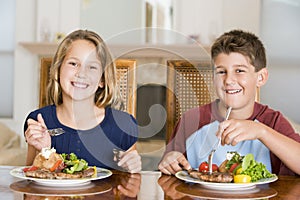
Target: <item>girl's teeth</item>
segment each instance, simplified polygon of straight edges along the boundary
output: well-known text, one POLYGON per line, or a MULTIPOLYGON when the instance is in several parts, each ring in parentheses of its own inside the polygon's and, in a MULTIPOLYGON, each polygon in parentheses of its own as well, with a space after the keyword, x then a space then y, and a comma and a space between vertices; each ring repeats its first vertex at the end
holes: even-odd
POLYGON ((87 88, 87 84, 81 83, 73 83, 74 86, 80 88, 87 88))

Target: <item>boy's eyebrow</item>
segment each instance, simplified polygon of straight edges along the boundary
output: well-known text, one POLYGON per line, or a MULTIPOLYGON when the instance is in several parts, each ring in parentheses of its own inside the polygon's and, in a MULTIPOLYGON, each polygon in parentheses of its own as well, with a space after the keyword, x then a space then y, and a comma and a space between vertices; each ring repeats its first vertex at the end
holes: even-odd
MULTIPOLYGON (((236 65, 232 65, 232 67, 238 67, 249 68, 249 66, 248 65, 240 64, 234 64, 236 65)), ((226 66, 220 65, 216 66, 216 64, 214 68, 216 69, 220 68, 224 68, 226 66)))

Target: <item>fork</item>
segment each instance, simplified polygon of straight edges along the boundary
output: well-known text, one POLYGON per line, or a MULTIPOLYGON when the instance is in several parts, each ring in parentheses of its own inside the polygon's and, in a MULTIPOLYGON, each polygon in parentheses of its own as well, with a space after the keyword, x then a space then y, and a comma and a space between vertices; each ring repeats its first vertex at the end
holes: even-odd
POLYGON ((121 150, 116 148, 113 148, 113 151, 114 157, 118 163, 121 159, 121 150))
MULTIPOLYGON (((212 160, 214 153, 220 145, 221 143, 221 138, 219 138, 217 142, 214 144, 212 149, 209 155, 208 160, 209 168, 209 172, 211 175, 212 171, 212 160)), ((226 120, 228 120, 230 113, 231 113, 232 107, 228 107, 226 112, 225 119, 226 120)))
POLYGON ((66 132, 61 128, 56 128, 54 129, 48 129, 47 131, 50 135, 51 136, 57 136, 62 134, 66 132))

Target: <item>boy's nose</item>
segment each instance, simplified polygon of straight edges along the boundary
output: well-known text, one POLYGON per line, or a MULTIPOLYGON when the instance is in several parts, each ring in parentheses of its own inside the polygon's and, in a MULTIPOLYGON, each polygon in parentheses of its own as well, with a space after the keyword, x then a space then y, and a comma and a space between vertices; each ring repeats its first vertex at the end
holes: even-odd
POLYGON ((228 73, 227 74, 225 80, 225 82, 227 85, 231 85, 235 83, 236 82, 236 78, 234 74, 228 73))

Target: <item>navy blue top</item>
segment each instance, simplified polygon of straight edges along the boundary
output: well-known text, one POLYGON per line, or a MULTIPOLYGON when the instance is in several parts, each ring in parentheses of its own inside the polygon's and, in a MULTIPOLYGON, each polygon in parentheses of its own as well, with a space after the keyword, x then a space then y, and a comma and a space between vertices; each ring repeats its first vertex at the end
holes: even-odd
POLYGON ((62 128, 66 131, 64 134, 57 136, 51 136, 51 146, 56 149, 57 153, 75 153, 78 157, 86 160, 90 166, 95 166, 100 167, 118 169, 116 162, 113 161, 113 148, 125 150, 129 149, 137 140, 138 134, 138 129, 136 121, 134 117, 128 113, 113 109, 110 107, 105 107, 105 116, 102 122, 94 128, 87 130, 76 130, 60 123, 57 117, 56 109, 56 105, 50 105, 34 111, 27 116, 24 126, 24 133, 27 128, 27 119, 30 118, 37 120, 37 115, 41 113, 48 129, 58 128, 62 128))

